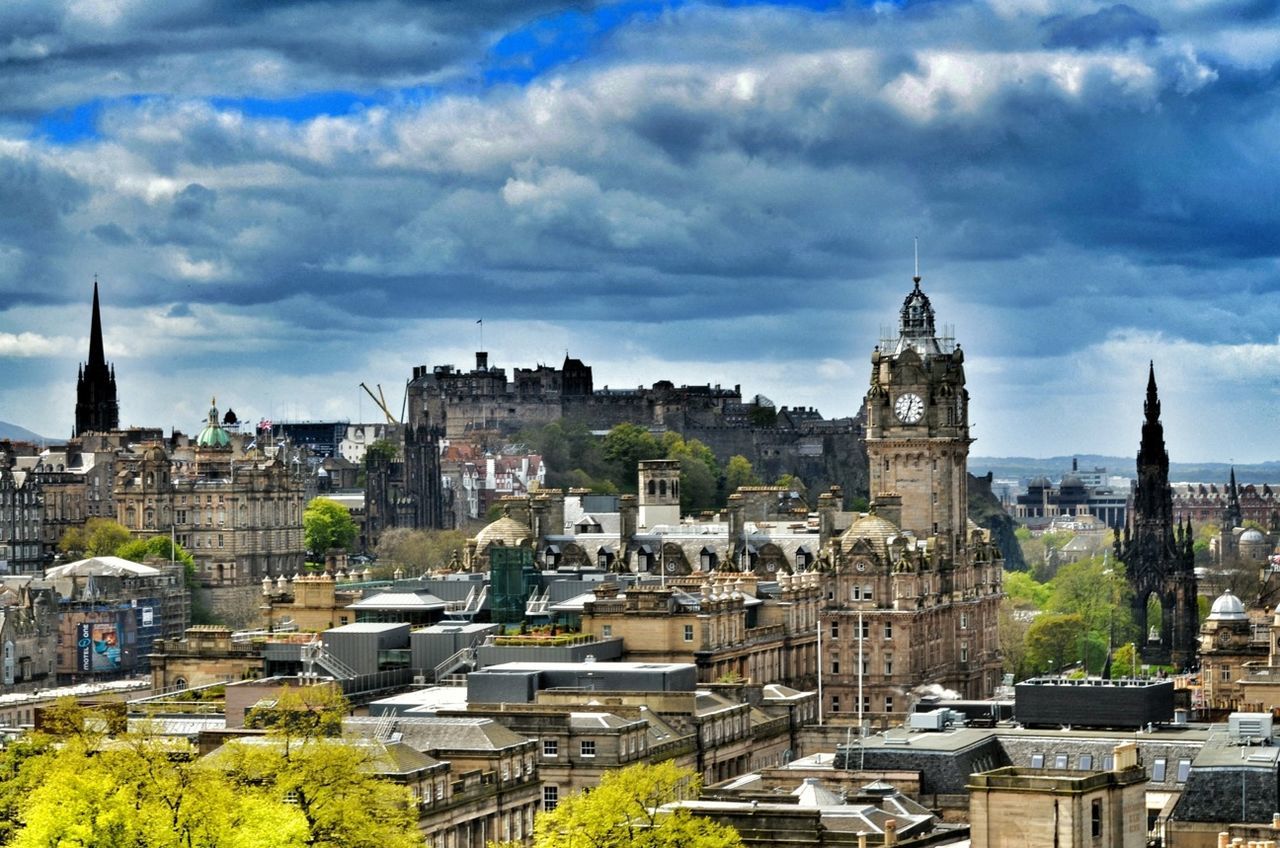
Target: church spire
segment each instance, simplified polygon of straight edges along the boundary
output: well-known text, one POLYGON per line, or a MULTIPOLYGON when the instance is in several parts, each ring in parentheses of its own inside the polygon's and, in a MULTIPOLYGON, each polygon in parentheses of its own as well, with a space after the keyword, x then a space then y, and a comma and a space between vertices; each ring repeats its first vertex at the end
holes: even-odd
POLYGON ((93 295, 90 340, 88 360, 80 366, 77 382, 77 397, 74 434, 78 436, 88 432, 104 432, 118 428, 118 405, 114 367, 108 364, 105 358, 98 284, 95 276, 93 295))
POLYGON ((93 371, 106 367, 101 321, 99 298, 98 283, 95 276, 93 295, 90 345, 87 371, 93 371))

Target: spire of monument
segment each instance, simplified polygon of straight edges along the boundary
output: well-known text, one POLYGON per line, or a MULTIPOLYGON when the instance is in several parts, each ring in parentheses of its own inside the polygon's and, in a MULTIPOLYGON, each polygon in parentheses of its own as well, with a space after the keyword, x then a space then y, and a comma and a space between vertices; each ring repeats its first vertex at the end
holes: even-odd
POLYGON ((1147 421, 1154 423, 1159 421, 1160 415, 1160 402, 1158 396, 1158 391, 1154 373, 1154 364, 1152 359, 1149 365, 1149 376, 1146 393, 1146 400, 1144 404, 1144 410, 1147 421))

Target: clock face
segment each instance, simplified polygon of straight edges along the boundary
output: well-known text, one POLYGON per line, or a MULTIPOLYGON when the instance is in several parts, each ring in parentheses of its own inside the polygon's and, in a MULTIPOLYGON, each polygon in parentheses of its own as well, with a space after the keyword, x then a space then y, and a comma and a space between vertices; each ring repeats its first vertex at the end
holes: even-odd
POLYGON ((912 393, 904 393, 898 397, 894 407, 895 414, 902 423, 914 424, 920 421, 924 414, 924 402, 919 395, 912 393))

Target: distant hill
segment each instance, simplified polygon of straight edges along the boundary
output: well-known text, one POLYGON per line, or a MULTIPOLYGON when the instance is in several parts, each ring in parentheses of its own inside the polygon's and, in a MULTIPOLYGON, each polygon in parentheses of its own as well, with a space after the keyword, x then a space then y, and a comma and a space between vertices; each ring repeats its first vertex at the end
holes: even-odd
MULTIPOLYGON (((968 470, 977 477, 992 471, 996 477, 1009 477, 1025 479, 1043 475, 1056 480, 1071 468, 1073 456, 1068 455, 1043 458, 1019 457, 969 457, 968 470)), ((1170 480, 1176 482, 1202 482, 1209 483, 1226 482, 1233 466, 1230 462, 1186 463, 1170 462, 1170 480)), ((1091 470, 1096 467, 1105 467, 1109 473, 1132 478, 1135 474, 1135 456, 1124 457, 1082 454, 1074 456, 1081 470, 1091 470)), ((1234 464, 1238 483, 1280 483, 1280 460, 1255 464, 1234 464)))
POLYGON ((0 440, 27 441, 39 443, 44 442, 53 441, 31 431, 18 425, 3 421, 0 421, 0 440))

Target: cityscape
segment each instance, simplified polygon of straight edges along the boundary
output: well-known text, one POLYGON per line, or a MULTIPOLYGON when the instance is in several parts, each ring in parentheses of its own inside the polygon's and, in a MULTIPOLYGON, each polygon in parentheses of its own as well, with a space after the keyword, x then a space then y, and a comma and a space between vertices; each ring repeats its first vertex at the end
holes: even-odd
POLYGON ((0 465, 0 844, 494 848, 877 846, 1275 846, 1280 834, 1280 459, 1274 452, 1276 307, 1272 144, 1278 14, 1234 5, 656 0, 454 8, 403 1, 232 7, 38 1, 0 10, 0 465))

